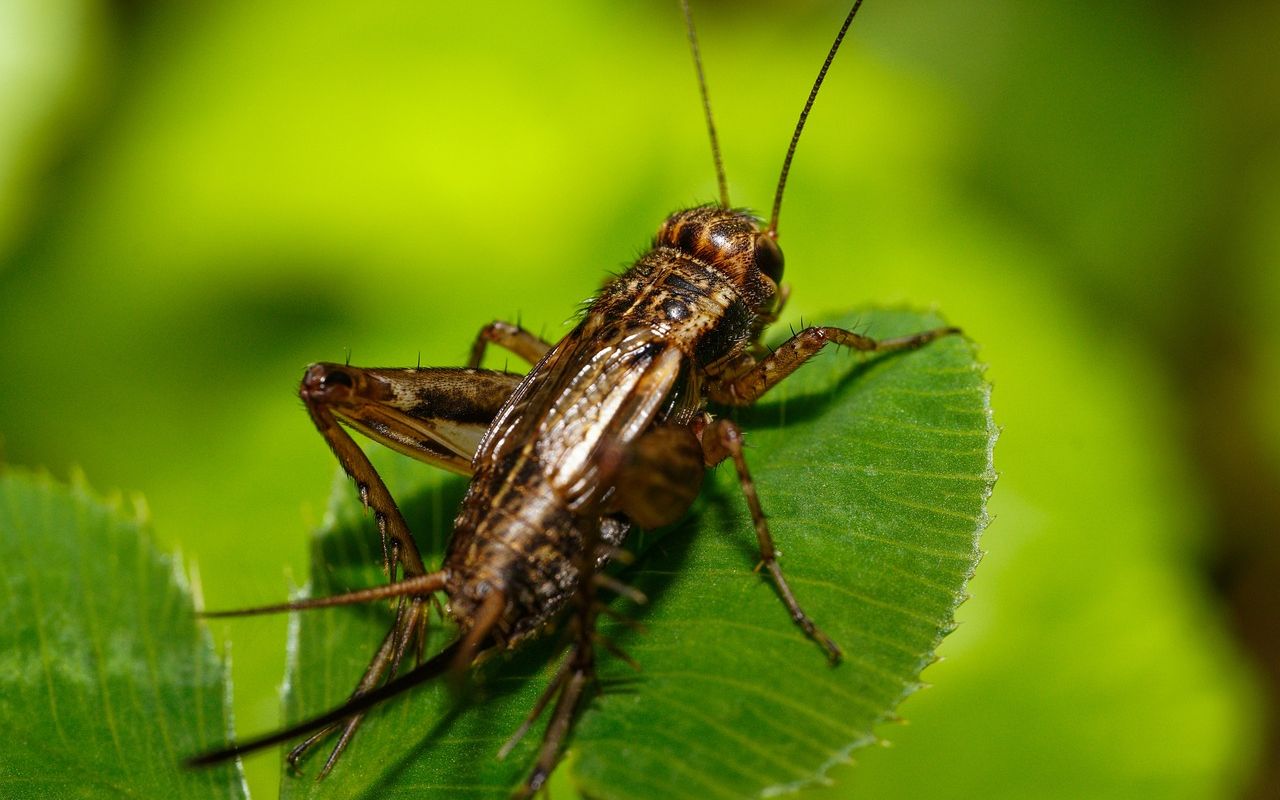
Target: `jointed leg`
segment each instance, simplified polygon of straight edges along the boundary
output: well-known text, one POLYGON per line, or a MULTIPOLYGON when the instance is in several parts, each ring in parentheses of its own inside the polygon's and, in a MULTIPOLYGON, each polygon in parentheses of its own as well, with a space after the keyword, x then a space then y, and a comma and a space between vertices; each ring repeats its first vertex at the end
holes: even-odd
POLYGON ((488 344, 494 344, 510 351, 531 364, 536 364, 553 345, 518 326, 504 321, 497 320, 486 325, 479 333, 473 345, 468 363, 470 368, 479 368, 488 344))
MULTIPOLYGON (((386 635, 361 679, 349 697, 349 701, 357 699, 395 676, 406 654, 414 643, 420 641, 424 634, 428 607, 426 597, 416 597, 401 605, 394 623, 386 635)), ((324 778, 331 770, 351 740, 363 719, 365 712, 359 712, 343 721, 334 723, 317 731, 291 750, 285 758, 292 768, 312 748, 340 728, 341 734, 317 777, 324 778)))
MULTIPOLYGON (((578 641, 568 655, 567 667, 548 688, 536 707, 539 712, 544 708, 551 693, 559 691, 551 719, 545 732, 535 765, 523 786, 512 796, 516 798, 530 798, 543 787, 559 760, 564 741, 572 726, 578 706, 585 689, 595 678, 594 646, 590 632, 584 634, 581 630, 577 633, 578 641)), ((590 624, 594 626, 594 618, 590 624)))
POLYGON ((695 433, 687 426, 661 425, 653 428, 636 439, 619 456, 615 480, 616 490, 611 505, 624 512, 635 524, 643 528, 657 528, 676 522, 687 511, 699 493, 706 469, 701 445, 695 433))
MULTIPOLYGON (((550 721, 545 731, 534 767, 513 798, 529 799, 543 787, 560 758, 565 741, 573 725, 583 694, 596 677, 595 643, 599 640, 630 663, 634 664, 629 657, 597 634, 596 624, 600 611, 597 589, 600 584, 596 567, 602 544, 598 516, 587 515, 580 518, 584 524, 582 548, 575 558, 578 577, 571 622, 574 642, 565 662, 545 690, 524 722, 501 750, 500 757, 504 757, 524 735, 546 707, 553 695, 556 699, 550 721)), ((618 475, 624 454, 616 448, 608 448, 601 460, 602 481, 611 481, 618 475)))
POLYGON ((580 580, 573 621, 575 641, 563 664, 536 703, 528 717, 500 752, 499 757, 505 757, 543 711, 553 696, 556 700, 550 721, 545 731, 534 767, 523 785, 512 797, 521 799, 531 797, 543 787, 559 760, 565 739, 570 731, 584 690, 595 678, 595 625, 598 612, 594 583, 589 577, 580 580))
POLYGON ((356 483, 362 503, 373 510, 382 542, 385 566, 391 579, 395 580, 395 568, 399 562, 408 578, 427 573, 420 553, 403 516, 385 484, 365 454, 338 422, 334 414, 332 395, 346 396, 350 390, 350 377, 343 372, 329 373, 320 371, 320 365, 313 365, 304 377, 300 394, 317 428, 328 444, 346 473, 356 483), (338 375, 343 375, 343 380, 333 380, 338 375))
POLYGON ((815 355, 830 342, 866 352, 883 352, 920 347, 942 336, 959 333, 961 329, 953 327, 938 328, 910 335, 878 340, 840 328, 823 326, 807 328, 795 335, 749 369, 735 375, 726 376, 708 386, 708 396, 716 402, 729 405, 749 405, 815 355))
POLYGON ((307 368, 299 392, 315 424, 348 475, 356 482, 363 504, 374 511, 383 546, 385 566, 393 579, 396 563, 403 563, 405 576, 420 576, 426 572, 408 526, 381 478, 343 425, 349 426, 398 451, 422 461, 469 476, 473 454, 490 422, 519 380, 517 376, 485 370, 452 369, 366 369, 319 362, 307 368))
MULTIPOLYGON (((340 730, 339 738, 320 773, 322 778, 333 767, 360 725, 370 693, 384 692, 411 650, 421 657, 431 595, 444 588, 444 573, 428 573, 404 517, 378 473, 344 427, 343 423, 411 457, 469 475, 471 457, 485 429, 519 379, 515 376, 484 370, 460 369, 364 369, 334 364, 313 364, 306 372, 299 392, 313 420, 348 475, 356 482, 363 504, 375 512, 390 584, 334 596, 246 610, 239 613, 297 610, 399 597, 395 620, 346 704, 360 709, 347 716, 329 716, 318 730, 290 752, 287 760, 293 765, 325 737, 340 730), (405 578, 397 581, 397 566, 405 578)), ((275 734, 248 745, 253 748, 276 738, 275 734)))
POLYGON ((777 553, 755 487, 744 458, 741 430, 732 421, 721 419, 710 424, 703 432, 702 441, 708 467, 729 458, 733 460, 753 521, 758 540, 762 562, 772 577, 779 594, 796 624, 811 638, 826 650, 829 660, 837 664, 842 656, 840 648, 812 622, 800 606, 786 580, 777 559, 777 553))

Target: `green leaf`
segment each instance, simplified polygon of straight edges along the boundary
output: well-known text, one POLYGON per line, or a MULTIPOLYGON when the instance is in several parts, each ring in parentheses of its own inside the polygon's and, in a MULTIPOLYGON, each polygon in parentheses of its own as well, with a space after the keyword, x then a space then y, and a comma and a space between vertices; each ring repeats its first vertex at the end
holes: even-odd
POLYGON ((0 794, 7 798, 133 797, 236 798, 247 796, 239 770, 233 764, 196 772, 181 767, 181 759, 221 742, 228 733, 224 673, 207 633, 196 623, 191 594, 176 558, 155 551, 140 520, 93 496, 81 479, 68 488, 44 476, 4 470, 0 475, 0 583, 0 714, 5 722, 5 741, 0 747, 0 794))
MULTIPOLYGON (((750 445, 748 458, 789 579, 803 606, 847 652, 845 662, 834 668, 791 622, 770 581, 751 570, 759 559, 752 526, 731 465, 720 467, 685 522, 663 532, 632 535, 640 559, 620 574, 650 597, 648 606, 615 605, 646 626, 641 633, 613 623, 603 626, 643 667, 638 674, 607 654, 601 661, 602 691, 582 714, 571 743, 572 774, 584 795, 605 799, 766 797, 817 782, 853 749, 877 741, 875 729, 918 684, 918 676, 945 635, 978 557, 977 539, 994 476, 990 457, 995 436, 985 383, 970 342, 949 336, 917 351, 869 357, 842 352, 825 353, 740 417, 750 445)), ((372 712, 332 775, 323 782, 285 776, 284 797, 505 797, 524 776, 539 741, 537 729, 503 762, 494 753, 521 722, 557 665, 554 636, 505 657, 490 660, 461 693, 444 682, 423 687, 372 712)), ((285 702, 290 720, 324 710, 344 700, 389 625, 388 608, 330 609, 301 615, 285 702)), ((377 540, 345 480, 337 492, 330 523, 315 541, 311 592, 317 596, 381 582, 377 540)), ((438 558, 465 482, 432 477, 403 458, 377 458, 430 558, 438 558)), ((935 315, 881 309, 830 321, 883 338, 941 325, 935 315)), ((439 628, 430 648, 442 647, 452 632, 439 628)), ((313 757, 304 772, 313 776, 324 758, 313 757)))

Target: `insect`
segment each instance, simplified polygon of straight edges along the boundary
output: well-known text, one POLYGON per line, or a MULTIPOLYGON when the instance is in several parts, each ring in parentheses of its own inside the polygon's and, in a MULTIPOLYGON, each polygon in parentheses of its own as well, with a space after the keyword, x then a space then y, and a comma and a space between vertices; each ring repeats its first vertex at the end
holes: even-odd
POLYGON ((770 352, 760 342, 787 300, 777 226, 787 176, 809 109, 862 1, 850 9, 819 71, 787 148, 768 223, 731 206, 691 15, 686 0, 683 7, 719 183, 719 203, 678 211, 663 222, 650 250, 594 297, 578 325, 556 345, 500 320, 480 330, 466 368, 371 369, 322 362, 307 368, 299 391, 312 420, 376 517, 389 583, 354 592, 223 614, 295 610, 396 598, 395 620, 345 705, 280 731, 197 757, 192 763, 206 764, 307 735, 286 757, 293 764, 331 735, 338 736, 321 774, 332 770, 371 707, 420 683, 464 670, 484 652, 517 648, 567 611, 574 638, 560 668, 502 753, 506 753, 550 705, 551 715, 535 762, 515 796, 529 797, 543 786, 558 760, 595 671, 600 589, 627 590, 600 569, 619 552, 631 528, 659 527, 677 521, 696 499, 706 468, 732 461, 753 522, 762 564, 791 619, 835 664, 842 651, 804 611, 784 575, 743 450, 743 434, 733 421, 710 415, 708 405, 749 406, 829 344, 876 352, 918 347, 959 329, 946 327, 881 341, 835 327, 807 327, 770 352), (467 476, 471 479, 440 569, 428 569, 393 496, 347 429, 417 459, 467 476), (411 669, 400 670, 409 652, 420 654, 433 598, 442 594, 460 633, 450 645, 411 669), (498 346, 534 365, 524 377, 479 368, 486 350, 498 346))

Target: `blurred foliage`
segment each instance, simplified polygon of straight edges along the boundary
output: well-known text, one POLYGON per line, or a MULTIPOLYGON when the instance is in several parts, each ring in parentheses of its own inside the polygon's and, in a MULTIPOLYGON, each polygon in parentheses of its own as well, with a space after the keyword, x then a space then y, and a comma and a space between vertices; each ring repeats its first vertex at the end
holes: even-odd
MULTIPOLYGON (((867 3, 819 101, 793 170, 781 226, 793 296, 788 323, 864 303, 935 305, 983 346, 1003 434, 986 558, 928 690, 903 706, 911 726, 880 731, 896 746, 838 771, 830 797, 859 796, 1233 796, 1275 763, 1276 640, 1280 461, 1280 288, 1278 91, 1269 33, 1280 27, 1276 4, 910 2, 867 3)), ((160 535, 198 561, 210 607, 278 599, 305 569, 306 531, 317 525, 334 464, 290 393, 306 362, 345 358, 361 364, 458 364, 477 328, 494 317, 516 318, 552 337, 605 272, 633 258, 669 210, 715 196, 692 72, 675 3, 391 4, 241 0, 205 5, 0 1, 0 339, 8 365, 0 412, 4 458, 146 493, 160 535)), ((836 2, 694 4, 735 202, 766 208, 793 116, 844 9, 836 2)), ((241 730, 260 731, 277 720, 284 620, 215 625, 235 646, 236 715, 241 730)), ((277 759, 265 755, 246 764, 258 797, 274 792, 277 759)))

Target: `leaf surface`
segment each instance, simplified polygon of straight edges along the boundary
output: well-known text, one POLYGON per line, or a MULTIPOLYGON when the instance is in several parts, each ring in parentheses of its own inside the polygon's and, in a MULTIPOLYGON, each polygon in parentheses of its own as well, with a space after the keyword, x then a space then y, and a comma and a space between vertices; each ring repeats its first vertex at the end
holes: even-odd
POLYGON ((190 590, 175 558, 155 551, 141 522, 97 498, 78 480, 70 488, 43 476, 0 470, 0 669, 0 716, 5 722, 5 735, 0 747, 0 795, 9 798, 242 798, 247 796, 239 769, 232 764, 203 770, 184 769, 182 759, 221 743, 228 734, 224 672, 206 631, 197 624, 190 590))
MULTIPOLYGON (((949 336, 915 352, 870 356, 825 352, 739 418, 748 435, 748 457, 789 581, 806 610, 845 649, 846 661, 834 668, 791 622, 770 581, 752 570, 759 558, 754 534, 732 465, 720 466, 687 519, 667 530, 632 535, 638 560, 619 574, 651 598, 642 608, 617 599, 615 607, 645 625, 641 632, 614 623, 601 626, 643 666, 639 673, 606 654, 601 661, 602 691, 582 714, 571 744, 573 777, 583 794, 601 800, 769 796, 823 781, 826 770, 855 748, 877 741, 874 730, 918 684, 918 677, 947 631, 979 554, 977 542, 994 476, 990 457, 995 436, 984 379, 970 342, 949 336)), ((511 655, 490 660, 461 692, 443 682, 423 687, 372 712, 333 774, 322 783, 285 776, 284 797, 506 797, 530 765, 541 730, 536 728, 505 762, 494 754, 522 720, 557 665, 556 637, 547 637, 511 655)), ((390 623, 387 607, 331 609, 301 616, 286 699, 290 720, 325 710, 345 699, 390 623)), ((346 483, 337 490, 329 526, 316 538, 311 592, 325 594, 381 582, 377 538, 346 483)), ((376 458, 427 553, 437 562, 465 482, 431 476, 404 459, 376 458)), ((831 321, 882 338, 942 325, 935 315, 878 309, 831 321)), ((444 646, 452 632, 438 626, 430 650, 444 646)), ((323 759, 315 756, 304 772, 314 775, 323 759)))

